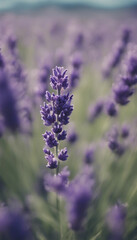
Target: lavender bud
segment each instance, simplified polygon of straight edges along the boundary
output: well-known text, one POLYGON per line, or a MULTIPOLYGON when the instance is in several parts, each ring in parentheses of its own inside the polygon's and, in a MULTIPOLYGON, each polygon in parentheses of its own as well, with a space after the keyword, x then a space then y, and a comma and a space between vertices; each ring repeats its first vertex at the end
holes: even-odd
POLYGON ((67 135, 67 131, 63 130, 62 132, 58 134, 58 137, 57 137, 59 141, 64 140, 65 140, 67 135))
POLYGON ((65 149, 62 149, 58 155, 58 158, 63 161, 66 161, 68 157, 67 152, 67 148, 63 148, 65 149))
POLYGON ((131 56, 129 60, 128 64, 127 68, 128 66, 128 71, 131 76, 133 76, 137 74, 137 57, 135 56, 131 56))
POLYGON ((50 132, 46 131, 45 134, 43 134, 44 139, 48 147, 52 148, 53 147, 57 146, 58 144, 57 140, 56 140, 55 136, 52 132, 48 131, 50 132))
POLYGON ((93 146, 89 146, 91 147, 88 147, 84 155, 84 160, 83 160, 85 164, 89 164, 89 165, 93 163, 94 161, 95 155, 94 157, 95 148, 94 150, 93 146))
POLYGON ((117 115, 117 111, 115 103, 113 101, 109 101, 108 103, 107 101, 106 107, 106 111, 109 116, 114 117, 117 115))
POLYGON ((46 155, 45 158, 48 162, 46 166, 47 167, 51 169, 57 168, 58 164, 57 161, 52 153, 50 155, 46 155))
POLYGON ((62 128, 61 124, 58 124, 57 122, 55 122, 53 128, 53 132, 57 134, 58 132, 59 134, 62 130, 62 128))
POLYGON ((121 130, 121 137, 123 138, 127 138, 129 135, 129 127, 125 125, 124 125, 121 130))
POLYGON ((131 89, 126 85, 125 85, 121 82, 117 84, 114 88, 114 97, 116 102, 121 105, 127 105, 125 104, 129 103, 129 99, 128 98, 132 95, 134 91, 131 89))
POLYGON ((68 87, 68 76, 66 75, 66 71, 68 71, 63 69, 65 68, 61 67, 56 67, 53 71, 53 77, 52 75, 50 79, 51 81, 51 87, 56 90, 59 90, 59 92, 62 88, 65 89, 68 87))

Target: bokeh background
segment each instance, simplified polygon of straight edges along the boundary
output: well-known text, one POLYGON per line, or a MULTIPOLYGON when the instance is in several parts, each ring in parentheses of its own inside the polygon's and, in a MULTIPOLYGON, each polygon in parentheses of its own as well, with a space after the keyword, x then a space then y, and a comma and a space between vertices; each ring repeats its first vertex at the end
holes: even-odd
POLYGON ((137 240, 137 112, 136 108, 137 96, 136 90, 137 74, 137 0, 89 0, 85 1, 57 0, 0 0, 0 240, 77 240, 83 239, 88 240, 124 240, 137 240), (69 173, 65 172, 65 180, 58 175, 55 169, 46 168, 48 161, 42 147, 46 146, 42 134, 51 130, 51 126, 45 126, 41 118, 40 111, 46 100, 45 95, 46 91, 57 93, 50 83, 50 76, 53 74, 52 70, 57 66, 64 67, 67 71, 69 82, 69 88, 64 93, 70 92, 73 96, 72 102, 74 109, 70 117, 69 123, 62 126, 67 132, 67 138, 59 143, 59 149, 67 147, 69 158, 65 161, 60 161, 59 173, 67 165, 69 173))

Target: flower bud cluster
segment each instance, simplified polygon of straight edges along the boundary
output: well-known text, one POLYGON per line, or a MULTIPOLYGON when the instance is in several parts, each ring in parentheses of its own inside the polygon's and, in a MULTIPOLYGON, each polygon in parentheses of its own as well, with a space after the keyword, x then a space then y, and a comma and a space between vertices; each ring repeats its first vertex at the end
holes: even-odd
POLYGON ((127 147, 126 144, 125 140, 128 138, 130 133, 129 132, 129 128, 128 126, 124 124, 120 129, 116 128, 112 128, 112 129, 108 138, 108 146, 112 152, 119 156, 123 155, 126 150, 127 147))
POLYGON ((120 80, 115 84, 113 89, 115 102, 121 105, 125 105, 129 103, 129 97, 133 95, 134 91, 133 86, 137 84, 137 58, 135 54, 132 54, 129 58, 126 67, 126 74, 120 78, 120 80))

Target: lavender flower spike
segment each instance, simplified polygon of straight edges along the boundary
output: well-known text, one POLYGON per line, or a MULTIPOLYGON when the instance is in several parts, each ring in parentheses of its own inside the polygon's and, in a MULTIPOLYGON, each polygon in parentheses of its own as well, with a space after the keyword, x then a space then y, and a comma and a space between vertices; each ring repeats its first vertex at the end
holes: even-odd
POLYGON ((93 194, 93 190, 94 182, 92 170, 91 168, 85 167, 82 172, 82 173, 77 176, 70 184, 66 193, 67 209, 67 213, 70 227, 75 231, 76 231, 80 230, 83 226, 84 222, 90 202, 92 198, 93 194))
POLYGON ((126 208, 124 204, 118 203, 114 206, 108 211, 106 221, 107 219, 107 225, 109 229, 111 237, 110 239, 118 240, 122 240, 123 238, 124 229, 126 217, 126 208))
POLYGON ((65 148, 59 151, 59 141, 66 139, 67 133, 64 129, 63 131, 63 125, 65 125, 69 123, 69 118, 73 110, 73 105, 71 105, 71 103, 73 95, 70 96, 69 93, 65 94, 62 93, 62 90, 65 90, 68 86, 68 77, 66 74, 67 70, 66 69, 65 71, 63 67, 55 67, 57 68, 53 69, 53 74, 50 78, 50 82, 51 86, 54 90, 57 90, 57 94, 51 93, 47 91, 46 92, 45 96, 47 103, 44 103, 44 106, 41 106, 41 115, 43 122, 45 126, 50 126, 52 125, 51 131, 46 131, 43 135, 46 145, 44 149, 45 157, 48 162, 47 167, 53 169, 53 168, 57 168, 59 160, 63 161, 67 160, 68 157, 67 152, 67 148, 65 148), (56 148, 56 156, 46 147, 51 148, 56 148))

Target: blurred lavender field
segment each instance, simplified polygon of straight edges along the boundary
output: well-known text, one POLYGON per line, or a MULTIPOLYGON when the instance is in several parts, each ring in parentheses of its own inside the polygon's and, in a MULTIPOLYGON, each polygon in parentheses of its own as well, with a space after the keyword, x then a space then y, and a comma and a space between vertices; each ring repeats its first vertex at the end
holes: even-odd
POLYGON ((137 240, 137 114, 136 107, 137 95, 136 91, 137 79, 137 20, 136 9, 116 10, 111 11, 83 8, 52 8, 38 9, 34 11, 14 12, 1 13, 0 18, 0 162, 0 240, 47 240, 51 239, 58 240, 78 240, 82 239, 89 240, 124 240, 137 240))

